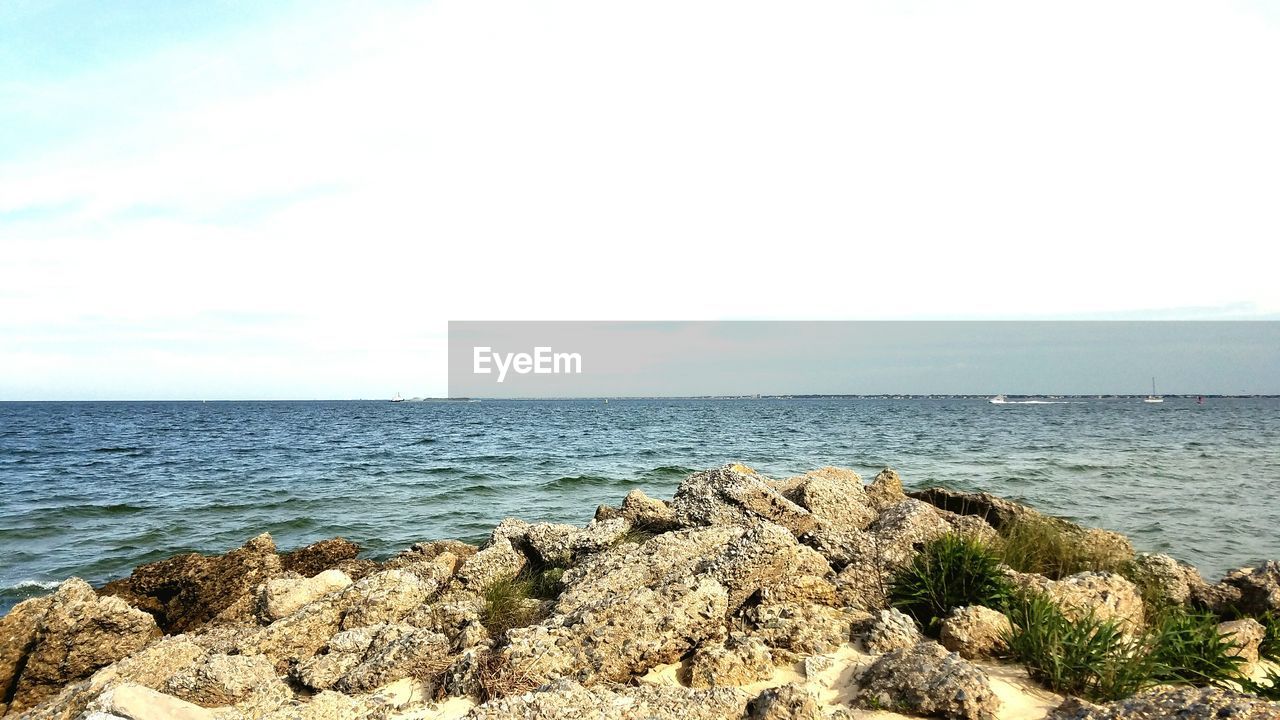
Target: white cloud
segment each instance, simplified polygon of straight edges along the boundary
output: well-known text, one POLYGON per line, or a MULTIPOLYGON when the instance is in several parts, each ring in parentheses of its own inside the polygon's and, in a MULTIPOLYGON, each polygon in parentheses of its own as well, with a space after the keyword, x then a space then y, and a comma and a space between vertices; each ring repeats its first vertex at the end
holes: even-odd
POLYGON ((74 77, 25 97, 34 112, 82 113, 79 139, 0 164, 0 240, 5 255, 0 328, 11 339, 0 351, 1 394, 57 394, 60 386, 119 387, 119 394, 194 392, 186 374, 216 364, 215 394, 345 395, 444 392, 443 332, 446 319, 822 318, 1063 316, 1180 307, 1280 308, 1274 274, 1280 190, 1280 97, 1271 91, 1280 56, 1277 25, 1236 5, 1205 2, 1085 3, 651 3, 447 1, 370 16, 345 11, 245 33, 227 46, 169 49, 74 77), (192 329, 223 341, 224 351, 155 353, 122 335, 112 344, 77 329, 97 320, 192 329), (267 313, 292 318, 275 329, 281 346, 251 352, 255 328, 207 322, 208 313, 267 313))

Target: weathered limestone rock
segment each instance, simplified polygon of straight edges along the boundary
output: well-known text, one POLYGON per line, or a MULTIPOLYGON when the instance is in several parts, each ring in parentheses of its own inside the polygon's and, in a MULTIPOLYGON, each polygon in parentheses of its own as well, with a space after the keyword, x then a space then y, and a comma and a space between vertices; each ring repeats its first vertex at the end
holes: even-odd
POLYGON ((871 621, 862 636, 863 644, 867 651, 874 653, 885 653, 897 649, 908 648, 922 641, 924 637, 913 619, 896 609, 881 610, 871 621))
POLYGON ((851 470, 832 467, 824 467, 789 481, 794 483, 794 488, 787 496, 815 516, 821 526, 836 530, 865 530, 875 518, 877 513, 859 475, 851 470))
POLYGON ((224 555, 211 557, 192 553, 140 566, 129 577, 110 582, 99 590, 99 594, 119 597, 131 604, 154 615, 157 623, 164 632, 174 634, 196 628, 214 618, 266 580, 284 572, 271 535, 264 533, 249 541, 243 546, 224 555))
POLYGON ((514 548, 511 540, 501 535, 496 535, 489 545, 465 560, 457 572, 457 579, 463 587, 478 591, 482 590, 497 580, 517 576, 527 564, 526 556, 514 548))
POLYGON ((870 528, 877 549, 890 567, 897 568, 907 564, 926 543, 950 532, 950 526, 933 507, 920 501, 910 498, 885 507, 870 528))
POLYGON ((29 655, 35 646, 41 618, 46 614, 52 601, 50 596, 29 599, 14 606, 8 614, 0 618, 0 690, 0 717, 7 712, 10 700, 8 689, 14 687, 29 655))
POLYGON ((741 633, 733 633, 722 643, 711 643, 697 648, 688 662, 688 683, 691 688, 706 688, 720 686, 740 686, 766 679, 772 675, 775 669, 772 656, 767 645, 759 638, 741 633))
POLYGON ((1001 612, 982 606, 968 606, 955 609, 941 621, 939 639, 943 646, 967 659, 994 658, 1008 649, 1006 639, 1012 628, 1009 618, 1001 612))
POLYGON ((281 569, 286 572, 295 572, 304 577, 312 577, 327 570, 340 569, 344 564, 357 559, 360 549, 358 545, 341 537, 336 537, 331 539, 323 540, 293 551, 280 556, 281 569))
POLYGON ((849 640, 851 625, 863 617, 846 610, 807 603, 782 602, 758 605, 746 611, 745 617, 753 627, 752 634, 761 639, 771 647, 789 651, 801 655, 810 655, 831 652, 849 640))
POLYGON ((1045 720, 1162 720, 1167 718, 1181 720, 1273 720, 1280 717, 1280 703, 1267 701, 1232 690, 1211 687, 1199 688, 1166 686, 1140 693, 1130 698, 1102 705, 1096 705, 1074 698, 1068 700, 1050 713, 1045 720))
POLYGON ((1266 634, 1266 627, 1252 617, 1238 620, 1220 623, 1218 627, 1219 634, 1230 637, 1230 641, 1233 646, 1232 655, 1243 658, 1244 663, 1242 670, 1245 674, 1250 674, 1260 659, 1260 645, 1266 634))
POLYGON ((441 596, 431 603, 422 605, 415 609, 403 621, 414 627, 442 634, 448 638, 453 649, 458 652, 488 642, 490 638, 481 621, 481 614, 485 606, 485 601, 480 595, 465 591, 454 591, 441 596))
POLYGON ((814 516, 769 486, 763 478, 742 465, 727 465, 721 468, 695 474, 683 480, 669 505, 677 521, 683 527, 713 526, 737 524, 752 524, 760 520, 765 520, 782 526, 795 535, 801 535, 813 529, 816 522, 814 516))
POLYGON ((394 569, 423 562, 431 561, 447 553, 454 559, 454 566, 449 569, 451 575, 456 572, 461 563, 478 552, 478 548, 469 544, 452 540, 440 540, 424 543, 417 543, 383 563, 385 569, 394 569))
POLYGON ((1135 557, 1133 565, 1134 579, 1140 587, 1145 586, 1167 601, 1179 605, 1185 605, 1192 601, 1193 592, 1201 592, 1206 583, 1195 568, 1164 554, 1139 553, 1135 557))
POLYGON ((278 578, 269 580, 258 587, 256 594, 256 616, 262 622, 267 624, 291 614, 303 606, 319 598, 342 589, 352 584, 351 578, 339 570, 326 570, 310 578, 278 578))
POLYGON ((935 487, 909 493, 910 497, 921 500, 940 509, 964 516, 977 516, 999 531, 1029 517, 1044 517, 1041 513, 1027 506, 984 492, 971 493, 935 487))
POLYGON ((116 716, 133 720, 213 720, 220 715, 211 710, 138 684, 124 684, 112 690, 99 701, 106 711, 116 716))
POLYGON ((1000 538, 999 533, 992 526, 979 516, 973 515, 960 515, 943 510, 939 510, 939 514, 951 527, 951 532, 971 540, 990 546, 996 544, 1000 538))
POLYGON ((648 496, 640 490, 632 490, 624 498, 619 513, 632 527, 654 533, 666 532, 678 528, 678 523, 674 513, 666 502, 648 496))
POLYGON ((874 477, 867 489, 867 494, 874 508, 878 511, 908 499, 903 490, 903 485, 899 474, 891 468, 886 468, 874 477))
POLYGON ((607 520, 594 520, 575 536, 571 544, 572 562, 580 562, 586 557, 603 551, 616 545, 627 535, 631 528, 630 522, 620 517, 607 520))
POLYGON ((517 717, 526 720, 570 720, 574 718, 589 718, 593 720, 722 720, 741 717, 750 698, 748 694, 736 688, 691 689, 679 686, 586 687, 567 679, 560 679, 534 691, 493 700, 476 707, 464 716, 464 720, 510 720, 517 717))
POLYGON ((989 679, 983 671, 954 653, 949 653, 937 643, 929 641, 904 649, 895 650, 880 657, 859 678, 857 700, 866 707, 907 708, 912 714, 935 715, 947 718, 969 720, 992 720, 1001 704, 991 687, 989 679))
POLYGON ((1144 606, 1140 593, 1134 584, 1118 574, 1106 572, 1083 572, 1055 581, 1048 580, 1042 576, 1017 573, 1009 574, 1014 583, 1028 589, 1039 590, 1056 602, 1068 618, 1077 619, 1092 611, 1095 618, 1102 620, 1117 620, 1128 632, 1138 632, 1144 625, 1144 606))
POLYGON ((535 561, 548 566, 566 566, 572 561, 573 551, 572 546, 573 540, 583 532, 574 526, 562 524, 540 523, 527 527, 524 536, 524 545, 530 553, 535 561))
POLYGON ((723 637, 728 594, 720 584, 707 575, 673 582, 657 590, 641 587, 578 606, 571 614, 553 616, 542 624, 508 631, 508 644, 498 651, 501 658, 515 673, 536 683, 544 682, 558 675, 572 678, 589 685, 601 681, 623 682, 660 664, 674 662, 694 647, 723 637))
POLYGON ((341 623, 343 629, 398 621, 433 595, 439 588, 439 584, 423 581, 421 577, 405 570, 386 570, 371 575, 352 585, 338 596, 346 608, 341 623))
POLYGON ((262 656, 231 656, 223 654, 213 654, 199 662, 182 669, 166 681, 160 689, 163 693, 206 708, 214 708, 234 705, 255 708, 261 712, 278 707, 292 698, 292 691, 277 677, 271 661, 262 656))
POLYGON ((748 720, 822 720, 823 713, 817 697, 807 690, 793 683, 789 683, 780 687, 767 689, 748 704, 747 713, 748 720))
POLYGON ((14 609, 13 620, 5 621, 5 666, 8 670, 5 685, 9 713, 19 713, 57 694, 67 685, 90 676, 100 669, 143 648, 161 635, 152 617, 115 597, 98 597, 87 583, 78 578, 71 578, 61 584, 51 596, 26 601, 14 609), (33 623, 24 627, 17 627, 17 623, 33 623))
POLYGON ((1223 579, 1222 583, 1240 590, 1240 596, 1235 609, 1249 615, 1258 616, 1268 612, 1280 612, 1280 561, 1270 560, 1258 568, 1244 568, 1230 572, 1223 579))

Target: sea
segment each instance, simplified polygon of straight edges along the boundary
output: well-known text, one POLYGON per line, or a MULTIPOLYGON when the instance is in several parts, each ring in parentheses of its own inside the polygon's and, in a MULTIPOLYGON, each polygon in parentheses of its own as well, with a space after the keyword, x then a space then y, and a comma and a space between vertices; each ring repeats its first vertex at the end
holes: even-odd
POLYGON ((1170 398, 1158 405, 1132 398, 1072 398, 1055 402, 992 404, 985 398, 822 398, 642 399, 459 402, 0 402, 0 612, 75 575, 96 584, 127 575, 134 566, 185 552, 223 553, 266 531, 283 551, 337 535, 356 541, 368 558, 384 558, 416 542, 449 537, 479 543, 502 518, 585 524, 600 503, 617 504, 633 488, 666 499, 689 473, 739 461, 772 476, 788 476, 829 464, 852 468, 868 479, 885 466, 897 469, 910 489, 935 486, 988 491, 1082 523, 1126 532, 1140 550, 1167 553, 1196 565, 1211 581, 1231 569, 1280 555, 1280 398, 1170 398))

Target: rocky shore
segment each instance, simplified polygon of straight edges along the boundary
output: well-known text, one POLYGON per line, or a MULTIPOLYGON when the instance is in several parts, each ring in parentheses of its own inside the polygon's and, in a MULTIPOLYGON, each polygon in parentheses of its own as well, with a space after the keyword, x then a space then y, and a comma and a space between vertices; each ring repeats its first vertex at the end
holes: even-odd
POLYGON ((504 520, 480 548, 448 539, 420 543, 383 562, 361 559, 356 545, 338 538, 282 554, 265 534, 222 556, 182 555, 144 566, 98 589, 72 577, 50 595, 21 602, 0 621, 0 715, 6 718, 128 720, 395 718, 791 719, 932 717, 978 719, 1280 718, 1280 703, 1266 699, 1273 620, 1280 611, 1280 562, 1232 572, 1215 584, 1168 556, 1135 553, 1127 538, 1109 531, 1081 528, 995 496, 936 489, 907 494, 896 472, 886 469, 867 484, 853 471, 826 467, 798 477, 773 479, 738 464, 688 476, 669 502, 631 491, 617 507, 601 506, 587 527, 504 520), (1103 701, 1049 691, 1045 672, 1018 650, 1019 621, 1013 613, 980 604, 948 605, 929 618, 903 602, 904 575, 934 571, 927 560, 945 537, 961 548, 1003 547, 1002 563, 1017 563, 1011 548, 1055 547, 1052 557, 1085 562, 1033 572, 999 564, 999 590, 1042 599, 1070 623, 1097 623, 1124 638, 1141 638, 1170 608, 1211 618, 1241 681, 1144 683, 1133 696, 1103 701))

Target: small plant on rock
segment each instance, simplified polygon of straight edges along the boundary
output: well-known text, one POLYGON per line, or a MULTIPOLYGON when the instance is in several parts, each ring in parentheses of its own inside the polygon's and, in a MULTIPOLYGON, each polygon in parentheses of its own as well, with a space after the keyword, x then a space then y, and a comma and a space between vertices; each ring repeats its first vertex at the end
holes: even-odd
POLYGON ((1125 563, 1111 554, 1090 545, 1079 531, 1062 521, 1049 517, 1029 516, 1007 524, 1000 531, 999 555, 1003 562, 1019 572, 1040 574, 1055 580, 1084 571, 1104 571, 1119 572, 1125 568, 1125 563))
POLYGON ((893 578, 888 594, 890 603, 910 615, 929 633, 936 633, 938 618, 945 617, 955 606, 980 605, 993 608, 1003 608, 1012 588, 1000 567, 999 559, 980 541, 953 534, 948 534, 927 543, 922 551, 893 578))

